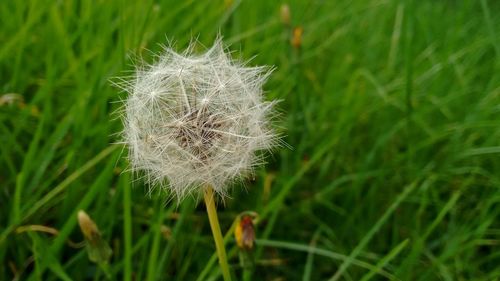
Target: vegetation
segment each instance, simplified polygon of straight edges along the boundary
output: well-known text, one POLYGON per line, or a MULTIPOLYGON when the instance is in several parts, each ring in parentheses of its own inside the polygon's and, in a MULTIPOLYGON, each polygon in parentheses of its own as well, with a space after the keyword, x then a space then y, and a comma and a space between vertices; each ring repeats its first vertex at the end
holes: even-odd
POLYGON ((232 197, 219 206, 219 217, 234 280, 500 280, 500 33, 500 2, 491 0, 437 1, 368 0, 364 1, 219 1, 93 1, 5 0, 0 6, 0 280, 222 280, 205 208, 195 197, 176 205, 157 191, 146 197, 147 185, 127 171, 126 149, 116 143, 123 124, 112 114, 125 96, 109 80, 131 74, 138 56, 150 62, 170 39, 180 51, 196 36, 199 50, 211 45, 219 32, 236 56, 249 61, 249 65, 274 65, 276 69, 265 87, 269 99, 280 99, 281 123, 286 141, 293 149, 279 148, 250 181, 233 189, 232 197), (78 210, 84 210, 99 228, 103 239, 114 252, 108 264, 95 264, 77 243, 84 239, 77 222, 78 210), (240 254, 232 234, 238 214, 248 211, 257 212, 256 243, 250 254, 254 267, 241 268, 240 254))

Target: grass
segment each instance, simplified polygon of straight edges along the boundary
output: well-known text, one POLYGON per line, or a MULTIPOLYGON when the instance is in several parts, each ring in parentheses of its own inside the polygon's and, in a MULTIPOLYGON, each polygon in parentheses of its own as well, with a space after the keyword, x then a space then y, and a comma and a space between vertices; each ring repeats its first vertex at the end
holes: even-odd
POLYGON ((129 74, 137 55, 150 62, 167 39, 175 41, 178 49, 184 48, 193 36, 208 47, 219 31, 238 58, 251 59, 250 65, 273 65, 277 67, 266 87, 269 99, 279 98, 287 141, 294 149, 279 149, 243 188, 236 186, 219 215, 234 280, 500 280, 500 42, 500 4, 496 1, 414 1, 378 0, 356 1, 290 1, 291 24, 281 23, 280 4, 272 1, 90 1, 6 0, 0 4, 0 280, 103 280, 107 274, 89 260, 84 248, 72 248, 67 242, 84 240, 76 222, 78 210, 83 209, 94 219, 114 253, 108 266, 111 280, 222 280, 204 207, 191 198, 177 206, 160 194, 145 195, 147 188, 129 173, 122 146, 113 145, 122 123, 111 115, 124 95, 111 85, 110 78, 129 74), (256 229, 255 267, 245 274, 239 265, 238 252, 231 231, 237 214, 251 210, 260 214, 256 229), (15 232, 19 226, 42 225, 60 231, 56 236, 41 232, 15 232), (304 28, 299 49, 291 45, 290 38, 294 27, 304 28))

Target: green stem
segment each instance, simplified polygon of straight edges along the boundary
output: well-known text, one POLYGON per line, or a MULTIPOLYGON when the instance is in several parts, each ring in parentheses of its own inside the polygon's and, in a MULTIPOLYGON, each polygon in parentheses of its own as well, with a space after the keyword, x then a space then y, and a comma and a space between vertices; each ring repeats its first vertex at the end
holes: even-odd
POLYGON ((132 225, 131 202, 131 186, 127 183, 129 183, 129 174, 125 174, 123 182, 123 198, 124 234, 124 281, 132 281, 132 225))
POLYGON ((212 187, 206 186, 204 193, 204 198, 211 228, 214 239, 221 269, 224 281, 231 281, 231 277, 227 260, 227 257, 224 245, 224 243, 218 220, 216 208, 214 200, 213 191, 212 187))

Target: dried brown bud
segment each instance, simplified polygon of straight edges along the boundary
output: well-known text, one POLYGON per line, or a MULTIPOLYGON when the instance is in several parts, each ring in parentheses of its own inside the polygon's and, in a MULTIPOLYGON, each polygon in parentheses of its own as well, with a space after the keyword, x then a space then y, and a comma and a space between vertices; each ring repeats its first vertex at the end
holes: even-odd
POLYGON ((82 210, 81 209, 78 213, 78 222, 83 235, 84 235, 85 239, 90 240, 94 239, 93 238, 93 237, 100 236, 100 234, 96 224, 94 222, 88 215, 87 213, 82 210))
POLYGON ((280 8, 280 15, 281 21, 284 25, 289 26, 291 22, 291 17, 290 8, 288 4, 282 4, 280 8))
POLYGON ((102 238, 98 228, 94 221, 81 209, 78 213, 78 222, 86 243, 86 247, 88 254, 89 260, 98 263, 107 263, 112 254, 112 251, 107 242, 102 238))
POLYGON ((295 49, 299 49, 301 47, 302 43, 303 28, 300 26, 293 28, 293 30, 291 42, 291 44, 295 49))
POLYGON ((237 244, 240 249, 247 250, 252 250, 254 245, 255 235, 254 225, 251 216, 246 215, 242 216, 237 225, 235 231, 235 237, 237 244))

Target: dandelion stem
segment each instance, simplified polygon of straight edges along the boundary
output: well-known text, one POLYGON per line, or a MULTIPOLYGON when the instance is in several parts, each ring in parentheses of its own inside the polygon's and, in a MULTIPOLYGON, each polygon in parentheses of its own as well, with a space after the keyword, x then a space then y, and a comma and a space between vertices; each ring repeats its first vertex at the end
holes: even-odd
POLYGON ((206 186, 204 193, 204 198, 211 228, 214 239, 221 269, 224 281, 231 281, 231 277, 225 249, 222 234, 220 228, 213 194, 213 190, 211 186, 206 186))

